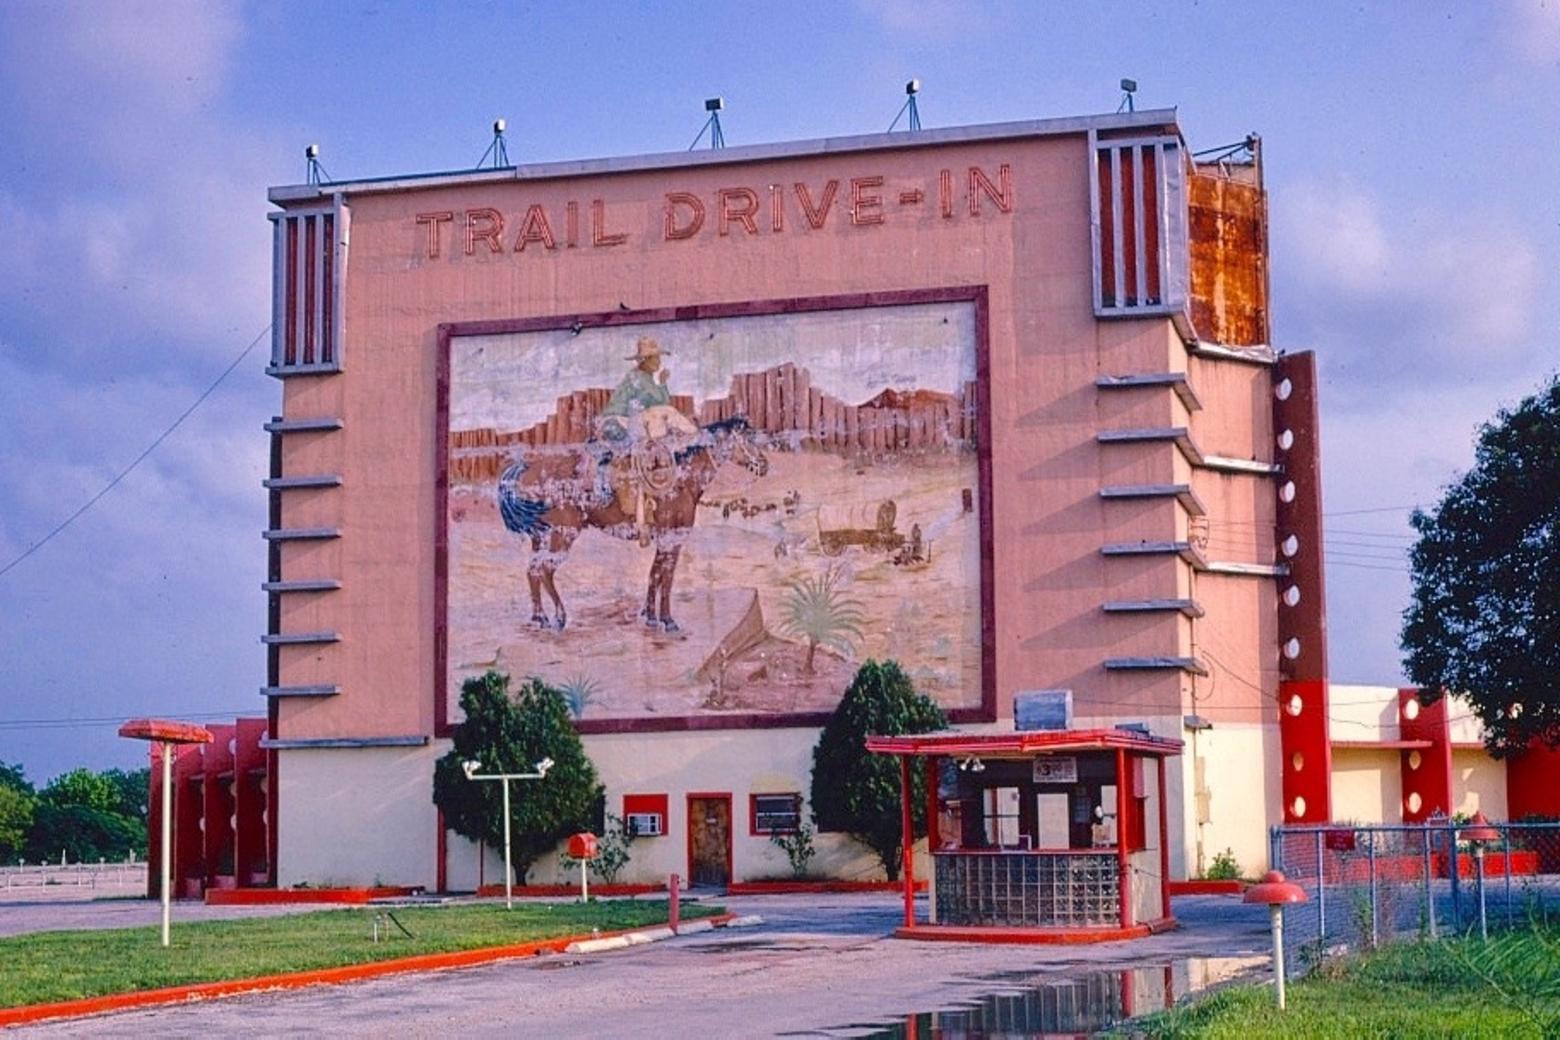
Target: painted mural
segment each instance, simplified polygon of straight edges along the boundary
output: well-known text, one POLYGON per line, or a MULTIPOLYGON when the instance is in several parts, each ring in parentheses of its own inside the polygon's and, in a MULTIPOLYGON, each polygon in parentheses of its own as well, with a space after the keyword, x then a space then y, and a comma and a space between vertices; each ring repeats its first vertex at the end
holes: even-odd
POLYGON ((447 691, 453 720, 460 681, 489 668, 541 677, 565 690, 578 717, 587 721, 816 712, 832 709, 861 660, 897 658, 922 690, 950 709, 979 707, 982 669, 975 309, 968 301, 697 319, 451 338, 448 407, 447 691))

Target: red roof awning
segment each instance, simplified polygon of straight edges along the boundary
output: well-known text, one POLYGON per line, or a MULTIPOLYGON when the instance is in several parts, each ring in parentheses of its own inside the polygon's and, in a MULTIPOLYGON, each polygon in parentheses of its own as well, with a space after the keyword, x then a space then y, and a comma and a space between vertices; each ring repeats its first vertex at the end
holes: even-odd
POLYGON ((155 719, 136 719, 124 723, 117 732, 122 737, 167 743, 186 744, 212 743, 213 737, 208 729, 194 724, 155 719))
POLYGON ((1078 751, 1121 749, 1154 756, 1173 756, 1181 753, 1183 741, 1119 729, 1092 729, 989 733, 943 732, 896 736, 869 736, 866 741, 867 750, 878 753, 904 756, 927 755, 1012 755, 1017 756, 1078 751))

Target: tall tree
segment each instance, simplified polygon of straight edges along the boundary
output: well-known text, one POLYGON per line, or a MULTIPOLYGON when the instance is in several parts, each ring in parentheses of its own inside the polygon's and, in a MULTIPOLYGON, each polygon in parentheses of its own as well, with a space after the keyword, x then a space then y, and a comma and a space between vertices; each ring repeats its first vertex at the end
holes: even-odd
MULTIPOLYGON (((897 879, 902 865, 900 764, 894 757, 869 753, 864 746, 867 736, 930 732, 946 728, 947 720, 937 704, 917 691, 896 661, 867 661, 858 671, 822 732, 814 751, 811 798, 813 814, 821 831, 846 831, 876 854, 890 880, 897 879)), ((911 802, 915 837, 926 835, 924 772, 913 769, 911 802)))
POLYGON ((24 767, 20 764, 10 764, 0 761, 0 787, 10 788, 31 796, 35 793, 34 785, 26 779, 24 767))
POLYGON ((532 677, 511 697, 509 691, 509 677, 493 670, 464 682, 460 702, 466 719, 455 729, 452 749, 435 765, 433 801, 443 811, 446 825, 462 836, 501 848, 503 837, 502 789, 498 782, 467 780, 461 764, 471 759, 481 763, 481 772, 532 772, 536 762, 549 757, 554 763, 543 780, 511 782, 512 853, 518 881, 523 883, 533 862, 556 847, 568 834, 591 829, 604 793, 571 720, 568 704, 561 692, 532 677))
POLYGON ((0 783, 0 862, 7 863, 13 862, 19 853, 24 849, 27 836, 32 827, 35 809, 35 800, 31 794, 12 786, 0 783))
POLYGON ((87 768, 77 768, 56 777, 47 784, 39 794, 40 802, 60 807, 75 806, 102 812, 115 812, 118 804, 118 793, 113 782, 104 774, 95 773, 87 768))
POLYGON ((1473 468, 1452 485, 1432 512, 1414 511, 1411 521, 1419 537, 1410 554, 1413 589, 1401 636, 1407 674, 1432 700, 1447 691, 1466 694, 1485 727, 1492 752, 1517 751, 1535 739, 1560 747, 1560 379, 1557 375, 1543 390, 1481 427, 1473 468))

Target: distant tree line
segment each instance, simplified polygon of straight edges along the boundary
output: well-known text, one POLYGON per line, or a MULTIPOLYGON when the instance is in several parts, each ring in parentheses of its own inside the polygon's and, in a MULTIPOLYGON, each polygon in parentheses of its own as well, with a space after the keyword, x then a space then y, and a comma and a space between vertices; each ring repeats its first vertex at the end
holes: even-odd
POLYGON ((13 864, 24 857, 28 862, 59 861, 62 854, 68 862, 94 862, 100 859, 123 860, 129 853, 143 859, 146 854, 149 769, 130 770, 112 769, 96 773, 83 767, 59 775, 41 789, 36 789, 20 766, 0 762, 0 863, 13 864))

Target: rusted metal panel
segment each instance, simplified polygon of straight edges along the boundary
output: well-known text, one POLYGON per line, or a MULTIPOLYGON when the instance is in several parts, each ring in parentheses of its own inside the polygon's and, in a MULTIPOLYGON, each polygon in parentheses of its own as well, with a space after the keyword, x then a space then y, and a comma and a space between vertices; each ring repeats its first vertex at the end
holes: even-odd
POLYGON ((1191 319, 1199 339, 1228 346, 1249 346, 1269 343, 1268 254, 1268 230, 1266 196, 1258 177, 1251 177, 1245 168, 1204 167, 1197 168, 1188 179, 1191 265, 1191 319))

